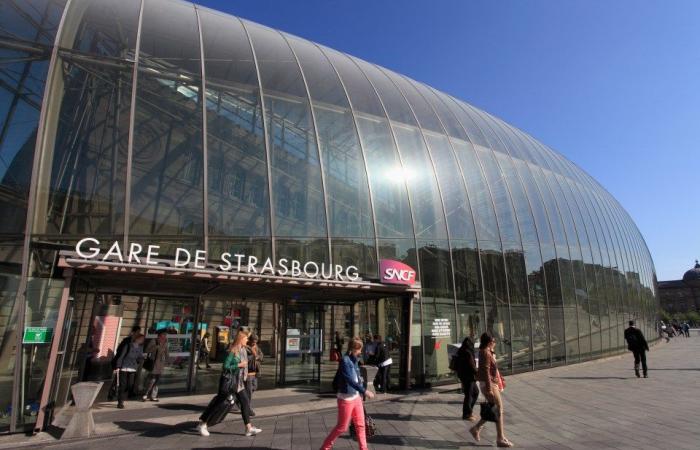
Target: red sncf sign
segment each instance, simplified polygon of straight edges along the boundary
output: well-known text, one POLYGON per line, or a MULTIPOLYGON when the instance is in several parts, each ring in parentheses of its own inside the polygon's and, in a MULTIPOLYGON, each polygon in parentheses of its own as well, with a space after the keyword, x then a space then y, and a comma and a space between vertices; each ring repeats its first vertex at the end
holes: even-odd
POLYGON ((385 284, 413 285, 415 283, 416 271, 411 267, 401 262, 393 260, 382 259, 380 262, 380 270, 381 282, 385 284))

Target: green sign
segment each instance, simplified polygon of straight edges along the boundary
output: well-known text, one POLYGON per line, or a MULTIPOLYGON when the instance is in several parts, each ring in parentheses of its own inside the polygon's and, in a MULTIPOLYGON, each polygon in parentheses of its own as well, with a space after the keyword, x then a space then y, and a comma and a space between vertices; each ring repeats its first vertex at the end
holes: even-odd
POLYGON ((23 344, 43 344, 50 343, 52 339, 53 335, 53 328, 43 327, 25 327, 23 339, 23 344))

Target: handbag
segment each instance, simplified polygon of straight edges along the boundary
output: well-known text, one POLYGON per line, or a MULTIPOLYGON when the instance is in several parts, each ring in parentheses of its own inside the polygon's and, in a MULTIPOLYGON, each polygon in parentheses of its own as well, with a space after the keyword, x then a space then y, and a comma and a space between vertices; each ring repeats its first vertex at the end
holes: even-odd
MULTIPOLYGON (((366 439, 369 439, 373 437, 378 434, 378 429, 375 422, 372 417, 367 414, 366 410, 363 405, 364 414, 365 420, 365 431, 366 439)), ((357 438, 356 431, 353 423, 351 423, 349 429, 351 437, 355 439, 357 438)))
POLYGON ((219 393, 226 395, 233 393, 238 385, 238 381, 240 370, 235 372, 235 373, 227 370, 222 372, 220 377, 219 384, 219 393))
POLYGON ((147 371, 151 372, 154 370, 155 366, 155 357, 153 357, 149 355, 150 356, 146 358, 143 363, 143 368, 147 371))
POLYGON ((495 422, 500 418, 500 408, 496 404, 487 402, 481 402, 480 405, 480 415, 481 419, 486 421, 495 422))

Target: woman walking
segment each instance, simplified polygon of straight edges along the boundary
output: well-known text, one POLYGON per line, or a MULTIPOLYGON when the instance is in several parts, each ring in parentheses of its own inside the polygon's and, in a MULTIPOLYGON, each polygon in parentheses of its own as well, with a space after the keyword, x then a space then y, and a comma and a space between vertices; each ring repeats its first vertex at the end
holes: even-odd
POLYGON ((248 362, 241 359, 241 354, 246 352, 245 347, 250 333, 246 331, 239 331, 234 340, 229 346, 227 355, 223 365, 223 370, 219 384, 219 391, 202 414, 197 428, 202 436, 209 436, 208 425, 215 416, 224 417, 230 406, 230 402, 234 396, 240 404, 241 413, 246 429, 245 436, 253 436, 263 431, 250 423, 250 407, 248 395, 245 385, 245 377, 247 373, 248 362), (222 416, 220 412, 225 408, 222 416))
MULTIPOLYGON (((498 411, 496 419, 497 439, 497 447, 511 447, 514 445, 504 436, 504 414, 501 393, 502 387, 501 376, 498 369, 494 352, 496 341, 489 333, 483 333, 480 338, 479 353, 479 366, 477 372, 477 379, 480 383, 480 389, 490 404, 494 404, 498 411)), ((478 443, 480 439, 480 433, 486 421, 482 418, 476 425, 469 430, 469 431, 478 443)))
POLYGON ((349 341, 348 352, 341 360, 333 383, 337 388, 338 417, 336 425, 322 444, 321 450, 330 450, 338 437, 347 431, 351 420, 354 425, 360 450, 367 450, 363 397, 374 398, 374 393, 365 390, 359 370, 358 359, 362 352, 363 343, 358 337, 349 341))
MULTIPOLYGON (((148 378, 147 388, 142 398, 142 401, 150 400, 154 402, 158 402, 158 383, 169 358, 167 338, 167 334, 165 330, 160 330, 157 334, 157 338, 151 341, 147 347, 146 353, 148 354, 152 365, 152 369, 148 378)), ((144 362, 144 367, 147 365, 144 362)))
POLYGON ((457 374, 462 386, 464 397, 462 413, 462 419, 474 422, 477 418, 473 413, 473 409, 479 395, 479 391, 476 381, 477 370, 475 358, 474 343, 470 337, 466 337, 463 341, 461 346, 457 353, 457 374))
POLYGON ((116 368, 118 380, 118 388, 117 397, 118 401, 117 408, 123 409, 125 393, 134 391, 135 387, 135 382, 137 370, 144 358, 143 351, 144 335, 140 333, 136 333, 124 349, 116 362, 116 368))

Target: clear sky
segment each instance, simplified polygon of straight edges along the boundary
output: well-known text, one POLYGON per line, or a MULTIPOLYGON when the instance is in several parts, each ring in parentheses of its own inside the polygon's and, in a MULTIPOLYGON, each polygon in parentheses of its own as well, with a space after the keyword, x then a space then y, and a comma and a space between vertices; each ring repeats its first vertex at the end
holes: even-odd
POLYGON ((526 0, 421 0, 289 0, 271 1, 195 0, 204 5, 252 20, 320 43, 400 72, 469 102, 517 126, 558 151, 596 178, 629 212, 648 242, 660 280, 679 279, 700 253, 700 0, 526 0))

